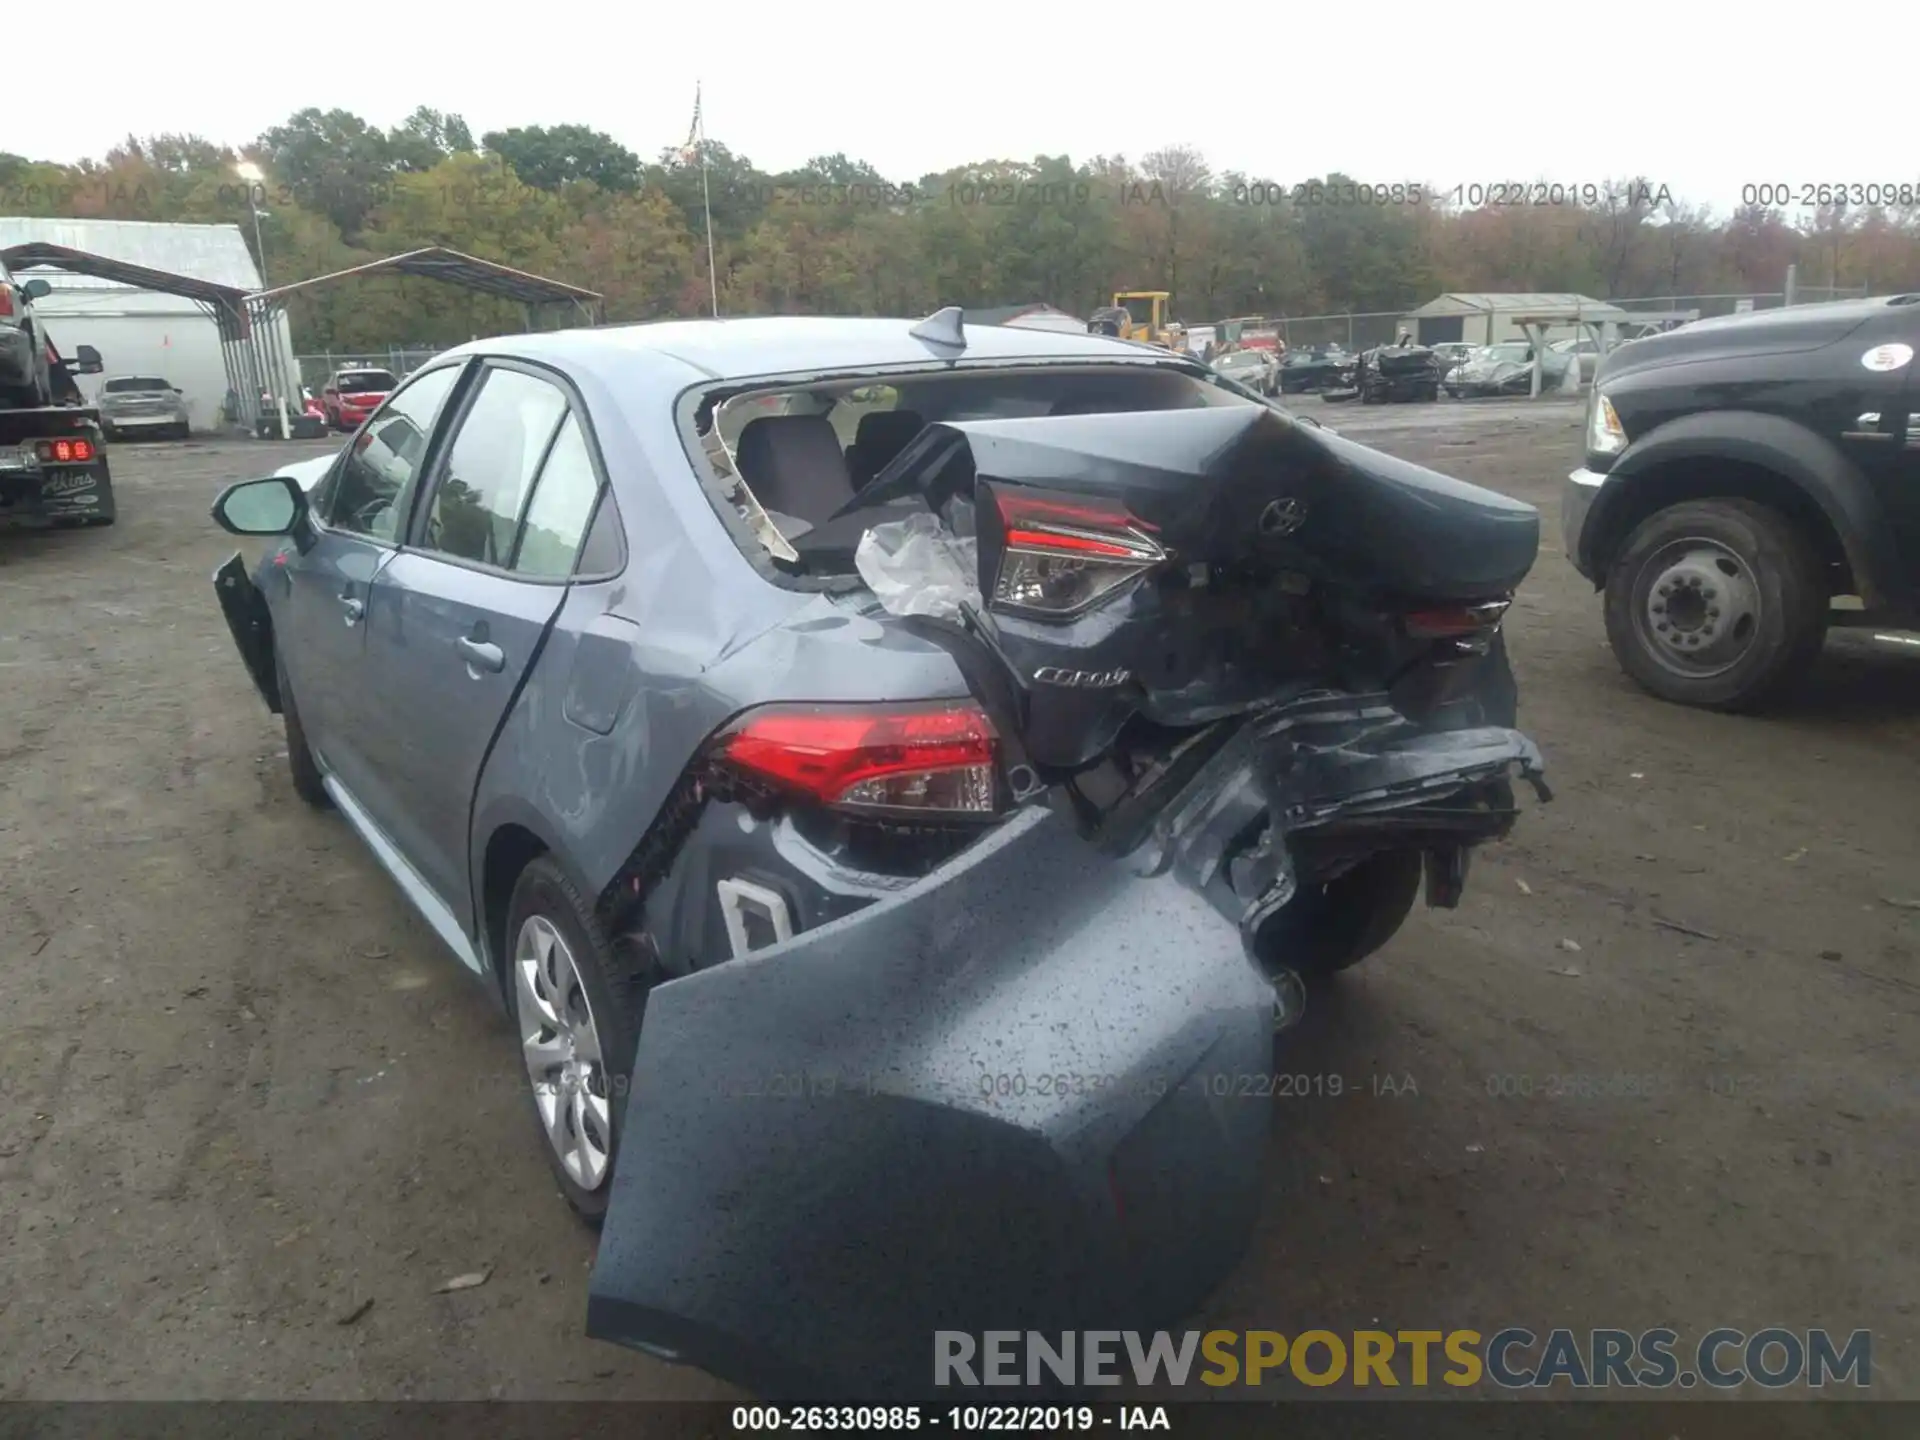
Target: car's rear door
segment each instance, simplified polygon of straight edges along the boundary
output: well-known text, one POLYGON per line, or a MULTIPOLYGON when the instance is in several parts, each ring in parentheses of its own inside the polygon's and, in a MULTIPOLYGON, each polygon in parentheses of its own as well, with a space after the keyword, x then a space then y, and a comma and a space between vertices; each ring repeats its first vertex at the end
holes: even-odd
POLYGON ((396 552, 427 457, 436 422, 454 392, 463 367, 456 363, 422 372, 392 398, 357 437, 313 495, 311 540, 278 569, 286 587, 283 596, 273 597, 278 649, 289 676, 305 732, 325 769, 357 797, 372 784, 367 758, 368 721, 360 688, 368 603, 374 575, 396 552))
POLYGON ((558 373, 498 359, 487 362, 468 394, 415 515, 409 546, 379 572, 370 611, 367 680, 379 698, 381 722, 373 739, 378 784, 374 815, 423 880, 455 914, 465 914, 469 820, 476 783, 489 750, 562 602, 598 488, 581 427, 572 413, 577 400, 558 373))

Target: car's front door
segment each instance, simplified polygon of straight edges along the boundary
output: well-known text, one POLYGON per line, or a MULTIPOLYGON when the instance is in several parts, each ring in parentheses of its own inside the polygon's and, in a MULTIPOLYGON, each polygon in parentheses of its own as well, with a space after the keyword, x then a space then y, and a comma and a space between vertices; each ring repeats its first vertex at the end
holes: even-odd
POLYGON ((470 391, 423 495, 409 544, 377 577, 371 611, 367 680, 381 699, 381 720, 374 738, 382 797, 380 820, 421 877, 457 915, 468 915, 467 850, 474 789, 490 748, 566 594, 576 546, 598 487, 568 390, 553 373, 504 361, 489 362, 470 391), (554 541, 555 526, 568 530, 570 542, 554 541))
POLYGON ((304 728, 323 768, 357 796, 370 787, 361 686, 367 610, 374 575, 396 552, 437 417, 453 391, 462 366, 455 364, 423 373, 397 393, 358 436, 314 494, 311 544, 279 569, 288 590, 279 609, 286 630, 279 645, 304 728))

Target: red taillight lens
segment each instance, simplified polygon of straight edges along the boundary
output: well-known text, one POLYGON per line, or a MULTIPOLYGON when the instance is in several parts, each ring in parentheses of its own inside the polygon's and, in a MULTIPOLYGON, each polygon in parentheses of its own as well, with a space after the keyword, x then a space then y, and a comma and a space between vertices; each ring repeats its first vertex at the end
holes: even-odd
POLYGON ((58 464, 85 464, 93 461, 97 453, 96 448, 90 440, 82 439, 43 440, 36 443, 36 453, 41 463, 58 464))
POLYGON ((0 317, 12 317, 14 313, 14 304, 10 288, 0 283, 0 317))
POLYGON ((1060 620, 1077 615, 1168 557, 1151 533, 1151 528, 1117 502, 990 486, 1003 533, 1003 550, 992 586, 995 608, 1060 620))
POLYGON ((986 713, 971 704, 944 704, 882 708, 833 705, 770 708, 750 713, 721 737, 720 754, 725 763, 775 787, 835 807, 880 813, 990 815, 996 810, 996 735, 986 713))
POLYGON ((1493 601, 1431 608, 1407 613, 1403 618, 1407 634, 1415 639, 1463 639, 1485 636, 1498 629, 1511 604, 1510 600, 1493 601))

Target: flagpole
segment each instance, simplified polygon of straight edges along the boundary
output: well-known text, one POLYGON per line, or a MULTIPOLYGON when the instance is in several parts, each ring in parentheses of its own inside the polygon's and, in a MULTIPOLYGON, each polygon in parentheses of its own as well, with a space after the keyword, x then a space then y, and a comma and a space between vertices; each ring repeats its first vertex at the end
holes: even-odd
POLYGON ((719 318, 716 269, 710 198, 709 177, 703 115, 700 100, 700 82, 696 81, 696 118, 700 161, 702 170, 703 208, 705 221, 713 318, 719 318))

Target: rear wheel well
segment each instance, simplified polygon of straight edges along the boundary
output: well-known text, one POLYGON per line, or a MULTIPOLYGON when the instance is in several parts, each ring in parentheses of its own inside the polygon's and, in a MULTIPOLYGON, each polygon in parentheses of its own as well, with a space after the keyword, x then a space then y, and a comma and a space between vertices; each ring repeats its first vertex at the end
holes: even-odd
POLYGON ((1634 529, 1650 515, 1682 502, 1718 499, 1746 499, 1778 511, 1802 531, 1822 563, 1830 594, 1857 594, 1856 581, 1841 538, 1825 511, 1805 490, 1776 471, 1752 463, 1708 457, 1673 460, 1634 475, 1625 497, 1608 511, 1603 532, 1596 538, 1593 555, 1601 584, 1634 529))
POLYGON ((527 865, 547 851, 548 847, 535 835, 524 827, 511 823, 498 828, 489 839, 483 862, 482 887, 482 919, 496 970, 496 978, 505 987, 511 939, 506 934, 511 902, 516 883, 527 865))

